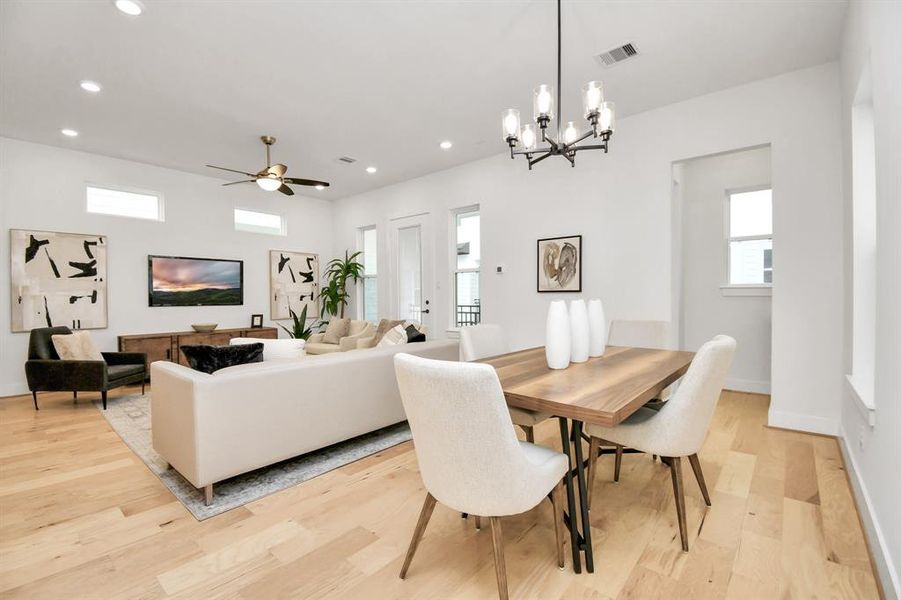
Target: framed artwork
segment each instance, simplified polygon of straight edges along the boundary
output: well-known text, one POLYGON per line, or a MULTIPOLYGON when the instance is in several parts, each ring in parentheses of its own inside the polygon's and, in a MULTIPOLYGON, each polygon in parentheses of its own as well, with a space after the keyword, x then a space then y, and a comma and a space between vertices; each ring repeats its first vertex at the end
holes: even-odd
POLYGON ((251 323, 251 328, 263 328, 263 314, 252 314, 251 323))
POLYGON ((319 254, 276 250, 270 250, 270 319, 275 320, 291 319, 290 311, 292 310, 299 316, 305 305, 308 309, 308 318, 316 318, 319 314, 319 254))
POLYGON ((582 235, 540 239, 537 242, 537 292, 581 292, 582 235))
POLYGON ((107 236, 83 234, 10 229, 10 249, 11 331, 26 332, 38 327, 65 326, 75 329, 99 329, 108 327, 107 306, 107 236))

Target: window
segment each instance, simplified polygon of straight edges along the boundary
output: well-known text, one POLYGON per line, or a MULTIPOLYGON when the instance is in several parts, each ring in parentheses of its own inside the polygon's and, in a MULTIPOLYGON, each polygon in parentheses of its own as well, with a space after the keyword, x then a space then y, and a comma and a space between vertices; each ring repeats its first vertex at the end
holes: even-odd
POLYGON ((455 256, 454 271, 454 327, 479 324, 481 315, 479 278, 481 257, 480 246, 480 216, 477 207, 456 212, 454 216, 454 227, 455 231, 453 251, 455 256))
POLYGON ((362 319, 374 322, 378 321, 378 291, 377 268, 377 233, 375 225, 359 229, 359 247, 362 251, 361 261, 365 267, 360 292, 360 305, 359 314, 362 319))
POLYGON ((772 188, 766 188, 729 192, 727 206, 728 268, 727 279, 728 285, 745 286, 770 286, 773 281, 772 242, 772 188))
POLYGON ((280 215, 235 208, 234 215, 235 231, 241 231, 277 235, 286 235, 286 228, 285 219, 280 215))
POLYGON ((86 210, 90 213, 137 218, 151 220, 164 221, 161 198, 157 193, 130 191, 89 185, 86 188, 86 210))

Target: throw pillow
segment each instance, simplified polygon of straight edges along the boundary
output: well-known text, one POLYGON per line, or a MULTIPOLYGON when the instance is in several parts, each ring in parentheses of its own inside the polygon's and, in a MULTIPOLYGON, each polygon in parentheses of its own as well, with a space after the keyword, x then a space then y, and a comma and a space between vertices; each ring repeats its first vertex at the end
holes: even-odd
POLYGON ((332 318, 329 322, 323 337, 323 343, 332 344, 339 344, 340 339, 348 335, 350 327, 350 318, 332 318))
POLYGON ((374 345, 378 345, 384 335, 390 330, 399 325, 403 323, 403 320, 394 320, 382 319, 377 327, 376 332, 374 338, 374 345))
POLYGON ((407 343, 422 342, 426 342, 426 337, 424 333, 423 333, 412 324, 407 326, 405 330, 407 337, 407 343))
POLYGON ((399 345, 407 343, 407 333, 402 324, 399 324, 387 332, 378 343, 376 347, 382 347, 399 345))
POLYGON ((258 343, 229 346, 187 345, 181 346, 182 351, 187 359, 189 365, 192 369, 211 374, 218 370, 232 366, 263 361, 263 343, 258 343))
POLYGON ((62 360, 76 360, 91 361, 104 360, 102 355, 94 344, 89 331, 76 331, 70 334, 60 334, 51 336, 51 340, 57 353, 62 360))
POLYGON ((262 343, 264 347, 263 354, 263 362, 277 360, 296 360, 304 357, 305 340, 301 339, 269 339, 247 338, 232 338, 229 345, 234 345, 262 343))

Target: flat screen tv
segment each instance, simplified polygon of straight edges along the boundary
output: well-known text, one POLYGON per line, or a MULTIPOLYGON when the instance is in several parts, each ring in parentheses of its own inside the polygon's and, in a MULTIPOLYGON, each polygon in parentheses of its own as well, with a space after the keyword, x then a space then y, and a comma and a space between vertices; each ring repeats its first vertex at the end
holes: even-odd
POLYGON ((243 261, 237 260, 165 256, 150 255, 148 259, 149 285, 149 303, 150 307, 175 306, 206 306, 243 305, 243 261))

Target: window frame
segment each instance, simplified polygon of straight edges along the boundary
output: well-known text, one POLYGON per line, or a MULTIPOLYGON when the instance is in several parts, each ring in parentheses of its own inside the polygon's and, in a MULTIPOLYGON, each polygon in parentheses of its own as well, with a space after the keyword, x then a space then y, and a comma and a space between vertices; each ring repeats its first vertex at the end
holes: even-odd
POLYGON ((364 268, 363 275, 357 285, 357 316, 359 320, 366 320, 365 288, 365 284, 367 280, 371 279, 375 281, 377 293, 376 306, 376 320, 371 322, 378 322, 378 258, 379 252, 378 248, 379 236, 379 231, 376 224, 357 227, 357 250, 362 253, 364 268), (376 274, 368 274, 365 269, 365 235, 367 231, 373 231, 375 235, 376 259, 376 274))
MULTIPOLYGON (((451 270, 450 300, 449 331, 458 331, 462 326, 457 324, 457 276, 461 273, 477 273, 479 281, 479 286, 481 290, 481 265, 477 268, 458 268, 457 253, 458 242, 457 237, 457 220, 460 215, 475 213, 479 215, 479 238, 481 242, 481 213, 479 203, 456 208, 450 210, 450 233, 449 237, 451 242, 449 246, 451 270)), ((481 297, 480 300, 480 319, 481 317, 481 297)))
POLYGON ((287 228, 287 220, 286 216, 280 213, 270 212, 238 206, 234 206, 232 213, 234 231, 240 233, 247 233, 261 235, 270 235, 286 237, 288 233, 287 228), (242 229, 238 227, 238 223, 236 217, 236 211, 242 211, 246 212, 279 217, 280 221, 280 232, 258 231, 250 229, 242 229))
POLYGON ((105 217, 132 219, 145 222, 165 222, 165 206, 164 195, 160 192, 152 190, 128 186, 114 185, 98 183, 91 181, 84 181, 85 202, 84 206, 86 215, 95 215, 105 217), (119 192, 152 196, 157 198, 158 218, 151 218, 129 215, 123 215, 92 211, 89 208, 88 188, 119 192))
POLYGON ((770 296, 773 284, 764 282, 758 283, 739 284, 731 282, 731 243, 744 241, 769 240, 774 243, 773 219, 771 217, 771 233, 746 236, 731 236, 731 199, 733 195, 766 190, 770 190, 771 204, 774 199, 773 187, 771 183, 725 189, 723 217, 724 245, 724 283, 720 286, 722 294, 728 296, 770 296))

